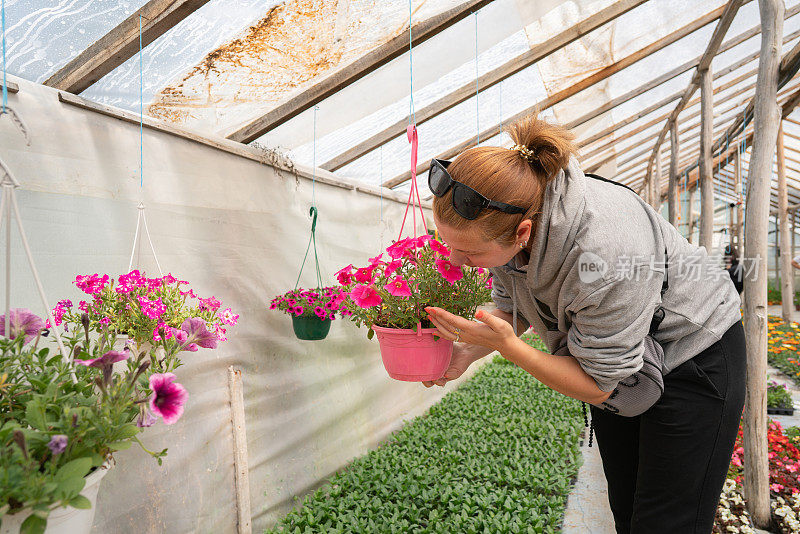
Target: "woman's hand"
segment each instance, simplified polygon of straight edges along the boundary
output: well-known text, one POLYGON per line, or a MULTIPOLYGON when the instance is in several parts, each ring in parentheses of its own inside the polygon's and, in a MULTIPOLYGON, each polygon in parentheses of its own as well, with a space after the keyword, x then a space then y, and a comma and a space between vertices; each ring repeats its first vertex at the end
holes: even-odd
POLYGON ((468 368, 473 363, 482 357, 486 351, 473 345, 458 343, 453 345, 453 350, 449 366, 442 377, 434 381, 422 381, 423 385, 428 388, 434 385, 443 386, 449 381, 459 378, 468 368))
POLYGON ((484 347, 492 350, 496 350, 502 353, 518 339, 509 323, 480 309, 475 315, 479 322, 473 321, 450 313, 440 308, 434 307, 426 307, 425 311, 429 313, 428 318, 437 329, 442 337, 451 340, 484 347))

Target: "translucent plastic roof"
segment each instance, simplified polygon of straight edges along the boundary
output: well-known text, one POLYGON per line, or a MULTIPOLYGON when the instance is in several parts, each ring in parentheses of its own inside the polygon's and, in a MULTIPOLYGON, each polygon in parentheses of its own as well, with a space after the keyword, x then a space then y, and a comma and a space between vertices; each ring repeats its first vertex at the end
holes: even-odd
MULTIPOLYGON (((238 0, 211 0, 144 49, 142 82, 147 113, 155 118, 226 136, 406 31, 409 24, 408 0, 238 0)), ((561 100, 541 111, 555 121, 570 125, 578 136, 585 166, 635 187, 641 185, 655 141, 676 103, 696 72, 693 67, 587 121, 587 114, 703 54, 719 19, 715 19, 656 51, 654 44, 725 5, 722 0, 650 0, 513 75, 439 114, 419 123, 420 162, 441 155, 521 113, 541 105, 547 98, 561 100), (582 91, 563 99, 561 92, 650 46, 650 53, 582 91)), ((411 78, 416 111, 504 64, 615 3, 611 0, 495 0, 395 59, 262 135, 257 144, 282 150, 298 163, 322 165, 391 125, 409 120, 411 78)), ((40 83, 142 6, 145 0, 7 0, 9 72, 40 83)), ((757 32, 717 55, 713 62, 715 97, 715 140, 724 132, 753 96, 760 37, 757 32)), ((410 149, 402 131, 393 138, 333 172, 343 177, 375 185, 409 173, 410 149)), ((132 57, 81 94, 96 102, 136 111, 139 103, 139 59, 132 57)), ((679 118, 681 168, 697 161, 699 129, 699 90, 679 118)), ((799 161, 789 165, 790 203, 800 201, 800 125, 786 123, 788 156, 799 161)), ((464 0, 412 0, 410 22, 414 26, 461 5, 464 0)), ((722 43, 727 43, 759 26, 758 2, 750 1, 740 8, 722 43)), ((800 41, 800 0, 786 1, 784 54, 800 41)), ((736 200, 724 169, 715 188, 720 200, 736 200)), ((480 137, 480 144, 508 144, 503 135, 480 137)), ((669 142, 661 146, 665 187, 669 155, 669 142)), ((783 90, 785 100, 800 86, 794 79, 783 90)))

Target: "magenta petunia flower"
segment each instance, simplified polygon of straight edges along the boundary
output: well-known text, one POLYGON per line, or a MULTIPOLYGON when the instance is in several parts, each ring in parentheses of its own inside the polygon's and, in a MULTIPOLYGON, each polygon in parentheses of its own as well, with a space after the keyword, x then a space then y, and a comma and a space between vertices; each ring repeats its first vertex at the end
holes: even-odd
POLYGON ((402 260, 398 259, 392 261, 387 264, 384 270, 384 276, 388 277, 394 273, 398 269, 402 266, 402 260))
POLYGON ((395 276, 390 282, 386 284, 385 288, 387 292, 394 296, 403 297, 411 297, 411 291, 408 284, 406 280, 399 276, 395 276))
POLYGON ((205 321, 201 318, 196 317, 186 319, 180 327, 187 335, 187 342, 189 345, 194 344, 201 346, 200 347, 213 349, 217 347, 218 339, 216 335, 208 330, 205 321))
POLYGON ((365 284, 369 284, 374 280, 374 276, 373 272, 376 266, 377 265, 371 265, 370 267, 366 267, 360 268, 355 273, 354 277, 356 281, 365 284))
POLYGON ((90 275, 78 275, 73 283, 86 294, 94 295, 98 293, 106 286, 109 281, 109 276, 105 275, 101 277, 99 274, 94 274, 90 275))
POLYGON ((407 238, 390 245, 386 250, 392 259, 397 259, 408 256, 413 256, 413 249, 416 245, 414 238, 407 238))
POLYGON ((437 271, 451 284, 463 278, 463 272, 461 267, 453 265, 451 262, 441 259, 436 259, 435 264, 437 271))
POLYGON ((68 441, 68 436, 61 434, 57 434, 52 436, 47 446, 51 451, 53 455, 57 455, 63 453, 67 447, 68 441))
POLYGON ((150 388, 153 393, 149 402, 150 409, 154 415, 162 417, 165 424, 170 425, 176 422, 181 416, 183 412, 183 407, 188 396, 186 389, 178 383, 173 382, 176 377, 173 373, 157 373, 150 376, 149 382, 150 388))
POLYGON ((371 266, 377 265, 381 263, 382 263, 383 252, 377 256, 369 259, 369 262, 371 266))
POLYGON ((382 304, 382 299, 380 295, 374 287, 365 285, 356 285, 350 294, 350 296, 357 306, 363 308, 373 307, 382 304))
POLYGON ((335 276, 338 282, 343 285, 348 285, 352 280, 352 274, 353 265, 351 264, 336 272, 335 276))
POLYGON ((449 249, 440 242, 434 239, 433 238, 430 242, 431 249, 443 256, 449 256, 451 252, 449 249))
POLYGON ((324 319, 327 314, 324 308, 317 306, 314 311, 315 315, 321 319, 324 319))
POLYGON ((139 296, 138 299, 143 314, 149 318, 158 320, 166 310, 166 306, 160 297, 155 300, 151 300, 146 297, 139 296))
POLYGON ((0 315, 0 336, 8 337, 10 339, 16 339, 20 335, 24 336, 24 344, 28 343, 38 335, 41 330, 45 328, 45 324, 43 320, 28 309, 20 308, 11 308, 9 315, 9 320, 10 332, 8 336, 5 331, 5 326, 6 318, 5 314, 0 315))
POLYGON ((97 358, 87 360, 75 359, 74 363, 86 366, 98 368, 102 368, 113 365, 115 363, 127 359, 131 353, 127 350, 121 351, 109 351, 97 358))
POLYGON ((304 312, 304 310, 303 306, 296 306, 295 308, 294 306, 294 311, 293 313, 297 316, 302 316, 304 312))

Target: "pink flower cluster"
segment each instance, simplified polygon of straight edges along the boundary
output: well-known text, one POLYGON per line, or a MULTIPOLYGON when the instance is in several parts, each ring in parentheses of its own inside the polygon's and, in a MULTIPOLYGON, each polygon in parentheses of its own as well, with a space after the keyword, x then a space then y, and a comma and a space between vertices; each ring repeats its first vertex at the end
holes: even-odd
POLYGON ((338 286, 332 286, 313 290, 297 289, 271 299, 269 309, 283 311, 288 314, 299 317, 304 316, 315 316, 322 320, 334 320, 337 314, 343 316, 351 315, 351 312, 343 305, 348 295, 338 286))
POLYGON ((92 324, 113 329, 142 341, 165 341, 173 338, 187 315, 201 317, 218 342, 226 340, 227 327, 237 325, 239 317, 230 308, 220 311, 221 303, 216 297, 200 298, 190 289, 182 289, 188 283, 169 274, 156 278, 149 278, 137 269, 117 277, 117 283, 107 275, 93 274, 76 276, 75 285, 93 299, 89 302, 80 300, 77 311, 72 311, 72 301, 61 300, 53 310, 56 325, 60 324, 68 318, 72 322, 80 322, 80 312, 87 313, 92 324), (188 299, 197 299, 197 305, 191 306, 188 299))

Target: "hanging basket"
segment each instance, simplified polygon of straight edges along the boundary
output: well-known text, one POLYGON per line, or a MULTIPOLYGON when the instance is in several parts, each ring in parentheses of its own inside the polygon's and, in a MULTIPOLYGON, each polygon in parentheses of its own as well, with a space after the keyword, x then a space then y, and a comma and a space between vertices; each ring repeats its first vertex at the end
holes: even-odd
POLYGON ((326 338, 330 330, 332 320, 328 319, 321 319, 315 316, 292 316, 293 329, 297 338, 303 340, 321 340, 326 338))
POLYGON ((402 381, 430 381, 439 379, 443 376, 449 365, 453 348, 453 342, 438 336, 438 330, 434 328, 420 328, 416 330, 387 328, 372 325, 372 329, 375 333, 379 341, 381 354, 384 366, 391 378, 402 381))

